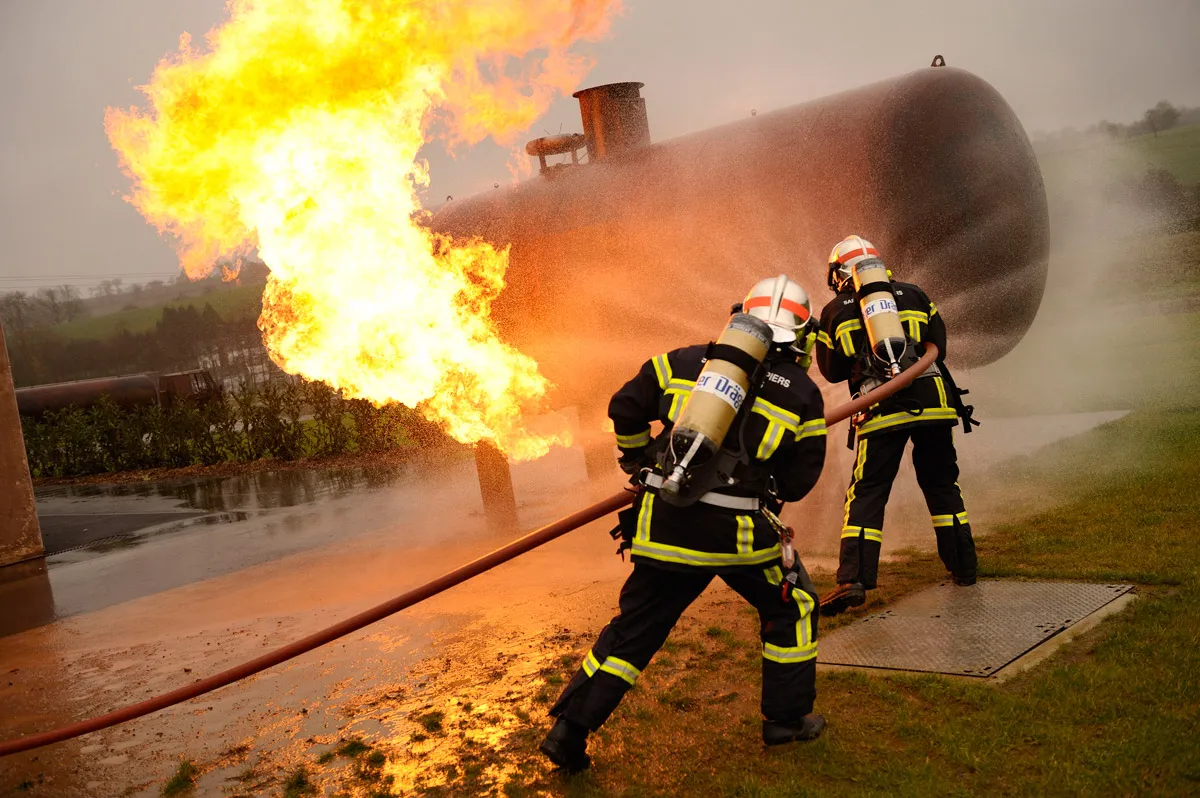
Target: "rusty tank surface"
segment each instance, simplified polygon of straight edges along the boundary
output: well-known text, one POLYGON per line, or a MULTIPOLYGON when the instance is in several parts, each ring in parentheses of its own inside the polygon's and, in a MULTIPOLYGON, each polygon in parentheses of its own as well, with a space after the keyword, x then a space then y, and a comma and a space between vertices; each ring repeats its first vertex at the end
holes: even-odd
MULTIPOLYGON (((638 83, 611 84, 578 92, 589 162, 549 166, 531 180, 443 205, 431 218, 432 229, 461 237, 478 236, 511 250, 506 285, 493 310, 503 335, 535 359, 557 387, 556 401, 602 410, 609 396, 647 358, 674 347, 711 340, 721 329, 733 304, 762 277, 786 273, 805 285, 817 314, 832 295, 826 287, 827 254, 844 235, 858 233, 878 245, 895 278, 922 285, 944 315, 952 335, 948 363, 962 368, 983 365, 1004 356, 1023 337, 1038 311, 1047 275, 1049 224, 1042 178, 1026 133, 1003 97, 984 80, 962 69, 938 66, 681 137, 650 144, 649 117, 638 83)), ((550 146, 531 143, 529 153, 547 152, 550 146)))
POLYGON ((220 398, 221 392, 210 374, 205 369, 165 374, 147 373, 80 380, 32 386, 16 390, 17 405, 21 416, 40 417, 46 413, 70 408, 87 409, 97 404, 102 397, 107 397, 117 407, 127 410, 155 405, 170 407, 175 400, 185 398, 203 402, 220 398))

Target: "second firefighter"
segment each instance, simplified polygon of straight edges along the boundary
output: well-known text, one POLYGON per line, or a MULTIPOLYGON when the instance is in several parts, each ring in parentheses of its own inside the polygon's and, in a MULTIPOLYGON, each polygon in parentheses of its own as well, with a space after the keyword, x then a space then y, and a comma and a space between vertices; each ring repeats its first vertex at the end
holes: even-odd
POLYGON ((836 246, 830 256, 828 278, 836 297, 822 310, 816 358, 821 374, 831 383, 848 382, 851 394, 856 397, 878 386, 920 359, 927 341, 940 351, 936 362, 909 386, 852 420, 857 452, 846 496, 837 577, 838 587, 821 601, 822 615, 835 615, 865 602, 866 591, 876 588, 886 505, 907 444, 912 441, 912 462, 931 517, 940 558, 957 585, 970 586, 976 582, 976 552, 960 487, 953 431, 961 415, 968 433, 972 423, 970 407, 964 406, 944 362, 947 349, 946 325, 936 306, 919 286, 893 280, 872 243, 857 236, 849 236, 836 246))

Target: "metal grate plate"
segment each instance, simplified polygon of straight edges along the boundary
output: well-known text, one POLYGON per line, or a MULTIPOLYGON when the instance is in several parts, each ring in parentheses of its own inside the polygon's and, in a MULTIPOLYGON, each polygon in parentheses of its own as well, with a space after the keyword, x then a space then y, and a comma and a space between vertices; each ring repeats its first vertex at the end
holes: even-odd
POLYGON ((818 661, 824 664, 950 674, 985 678, 1129 591, 1131 585, 1052 582, 982 581, 969 588, 957 587, 948 582, 903 599, 886 610, 876 613, 820 639, 818 661))

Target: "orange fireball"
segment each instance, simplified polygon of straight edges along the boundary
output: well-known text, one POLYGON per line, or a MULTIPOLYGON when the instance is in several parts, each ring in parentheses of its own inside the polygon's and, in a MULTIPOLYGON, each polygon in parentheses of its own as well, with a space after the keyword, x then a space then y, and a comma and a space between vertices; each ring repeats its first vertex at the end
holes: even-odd
POLYGON ((566 431, 533 434, 524 420, 541 410, 549 387, 534 361, 500 339, 490 317, 491 303, 503 288, 508 253, 481 241, 452 241, 423 228, 417 191, 428 184, 427 165, 417 157, 425 143, 439 137, 451 146, 475 144, 489 136, 506 145, 534 123, 554 98, 576 87, 591 63, 569 50, 577 42, 603 36, 619 0, 229 0, 229 20, 208 34, 206 48, 195 48, 184 34, 179 53, 160 62, 144 91, 149 109, 107 110, 105 130, 134 186, 129 200, 152 225, 176 238, 182 267, 192 279, 207 275, 218 258, 256 250, 271 269, 259 325, 274 361, 287 372, 327 382, 350 396, 417 407, 460 442, 492 441, 517 460, 541 456, 553 445, 570 443, 566 431))

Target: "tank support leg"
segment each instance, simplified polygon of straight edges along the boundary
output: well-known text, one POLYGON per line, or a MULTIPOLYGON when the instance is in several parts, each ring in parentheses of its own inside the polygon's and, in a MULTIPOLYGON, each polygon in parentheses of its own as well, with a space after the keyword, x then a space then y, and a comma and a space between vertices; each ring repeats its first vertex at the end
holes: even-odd
POLYGON ((43 556, 44 551, 13 384, 11 368, 2 330, 0 330, 0 567, 43 556))
POLYGON ((495 531, 511 531, 518 528, 517 506, 508 459, 500 450, 490 443, 481 443, 475 446, 475 455, 477 471, 484 510, 489 526, 495 531))

